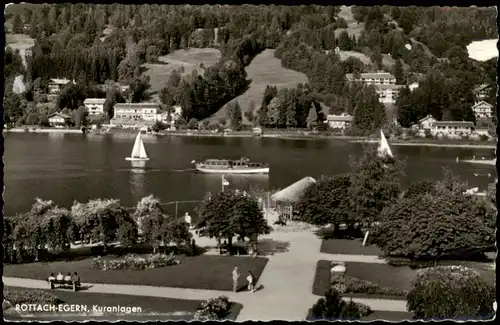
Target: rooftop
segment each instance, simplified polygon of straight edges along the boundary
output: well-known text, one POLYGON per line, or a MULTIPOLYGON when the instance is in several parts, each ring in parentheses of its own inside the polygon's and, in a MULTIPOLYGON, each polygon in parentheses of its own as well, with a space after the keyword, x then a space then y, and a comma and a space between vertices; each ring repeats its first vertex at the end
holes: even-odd
POLYGON ((391 89, 391 90, 403 88, 404 86, 404 85, 386 84, 381 85, 377 84, 373 86, 378 90, 384 90, 391 89))
POLYGON ((305 177, 282 190, 272 195, 272 200, 280 202, 289 203, 293 203, 298 201, 304 193, 307 188, 312 184, 316 183, 315 179, 311 177, 305 177))
POLYGON ((342 121, 349 122, 353 120, 353 117, 350 115, 327 115, 327 121, 342 121))
POLYGON ((160 105, 156 103, 118 103, 114 105, 115 110, 116 109, 129 109, 148 108, 154 108, 159 109, 160 107, 160 105))
POLYGON ((106 100, 105 98, 88 98, 84 100, 84 104, 104 104, 106 100))
POLYGON ((484 101, 481 101, 472 106, 472 110, 473 109, 478 106, 486 105, 487 106, 492 107, 494 106, 484 101))
POLYGON ((419 122, 421 122, 425 121, 429 119, 436 119, 431 115, 427 115, 427 116, 419 120, 419 122))
MULTIPOLYGON (((50 79, 50 81, 56 84, 62 85, 66 85, 67 83, 71 82, 71 80, 65 79, 52 78, 54 79, 50 79)), ((74 81, 73 79, 73 83, 75 83, 74 81)))
MULTIPOLYGON (((378 72, 374 73, 360 73, 360 78, 371 79, 379 78, 384 79, 395 79, 395 76, 390 73, 384 72, 378 72)), ((349 73, 345 75, 347 76, 346 77, 350 79, 354 79, 354 74, 350 73, 349 73)))
POLYGON ((71 118, 71 116, 58 112, 51 114, 47 117, 49 118, 57 116, 60 117, 67 119, 71 118))
POLYGON ((474 126, 473 122, 467 121, 438 121, 433 124, 436 126, 449 126, 466 127, 474 127, 474 126))

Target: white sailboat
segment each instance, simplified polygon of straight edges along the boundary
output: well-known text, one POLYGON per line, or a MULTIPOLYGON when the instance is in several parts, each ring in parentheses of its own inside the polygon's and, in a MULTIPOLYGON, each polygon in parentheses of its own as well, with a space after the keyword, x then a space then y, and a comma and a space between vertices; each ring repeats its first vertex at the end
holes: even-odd
POLYGON ((382 157, 385 156, 387 156, 393 158, 393 155, 387 140, 382 130, 380 132, 381 135, 379 144, 378 149, 378 155, 382 157))
POLYGON ((141 138, 141 134, 140 131, 136 137, 133 149, 130 157, 126 157, 125 160, 134 162, 135 161, 148 161, 149 159, 146 153, 146 151, 143 142, 141 138))

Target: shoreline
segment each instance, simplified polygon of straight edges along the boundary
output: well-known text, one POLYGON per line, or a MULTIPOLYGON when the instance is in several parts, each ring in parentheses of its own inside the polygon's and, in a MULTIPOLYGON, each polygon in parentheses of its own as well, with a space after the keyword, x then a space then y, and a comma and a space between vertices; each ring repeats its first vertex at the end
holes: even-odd
POLYGON ((485 144, 473 144, 447 143, 449 144, 441 143, 428 143, 406 142, 408 143, 402 142, 393 142, 395 143, 390 143, 390 145, 397 146, 412 146, 433 147, 440 147, 461 148, 468 148, 489 149, 496 149, 497 146, 493 144, 489 145, 485 144))
MULTIPOLYGON (((378 140, 365 137, 336 135, 312 134, 307 132, 301 133, 265 133, 259 136, 249 132, 216 133, 206 132, 190 132, 168 131, 148 135, 161 137, 166 136, 196 137, 231 138, 269 138, 291 140, 306 140, 325 139, 344 140, 353 143, 378 143, 378 140)), ((493 149, 497 148, 496 144, 472 143, 452 143, 424 142, 416 141, 413 139, 405 142, 401 140, 389 141, 391 146, 409 146, 432 147, 465 148, 493 149)), ((80 129, 38 129, 16 128, 2 130, 5 133, 33 133, 84 134, 80 129)), ((97 132, 90 130, 85 134, 94 135, 134 134, 138 131, 131 132, 130 130, 114 130, 111 132, 97 132)))

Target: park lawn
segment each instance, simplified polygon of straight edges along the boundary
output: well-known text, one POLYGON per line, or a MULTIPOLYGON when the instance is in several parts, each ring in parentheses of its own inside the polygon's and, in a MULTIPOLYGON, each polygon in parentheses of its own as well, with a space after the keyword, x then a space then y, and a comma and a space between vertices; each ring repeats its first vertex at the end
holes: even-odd
POLYGON ((362 246, 362 239, 323 239, 321 247, 321 253, 334 254, 357 255, 366 255, 383 256, 383 253, 381 249, 375 245, 362 246))
POLYGON ((249 65, 245 69, 247 75, 247 79, 251 81, 249 87, 244 93, 232 100, 227 104, 223 106, 220 110, 207 119, 214 124, 221 119, 227 119, 227 108, 228 104, 237 101, 242 111, 244 124, 248 124, 249 122, 245 114, 250 108, 252 101, 255 106, 255 110, 259 109, 262 102, 265 89, 267 85, 272 85, 277 86, 278 90, 285 88, 295 88, 300 83, 307 83, 308 79, 306 75, 302 73, 282 67, 280 59, 274 57, 274 49, 266 49, 255 57, 249 65))
MULTIPOLYGON (((362 280, 369 281, 382 287, 398 288, 405 290, 409 290, 413 281, 416 276, 416 270, 413 270, 408 267, 397 267, 386 264, 346 262, 346 276, 362 280)), ((330 267, 331 261, 321 260, 318 261, 313 288, 313 294, 324 297, 324 293, 330 288, 330 267)), ((356 297, 360 297, 386 299, 405 300, 405 297, 399 296, 376 295, 360 293, 346 293, 345 295, 356 297)))
MULTIPOLYGON (((404 290, 410 290, 413 282, 416 278, 418 269, 413 269, 407 266, 392 266, 388 264, 362 263, 354 262, 346 262, 346 276, 363 280, 379 285, 381 287, 396 288, 404 290)), ((330 288, 330 265, 331 261, 321 260, 318 261, 313 288, 313 294, 321 296, 330 288)), ((463 264, 479 272, 480 276, 488 283, 492 285, 496 283, 494 270, 486 268, 486 263, 461 262, 457 261, 455 265, 463 264)), ((406 298, 399 296, 371 295, 361 294, 345 294, 354 297, 361 297, 385 299, 391 299, 400 300, 406 298)))
MULTIPOLYGON (((125 315, 109 315, 98 317, 99 320, 168 320, 170 321, 175 320, 188 321, 192 319, 202 301, 198 300, 191 300, 141 296, 83 292, 85 291, 76 292, 65 290, 33 289, 14 287, 6 287, 3 292, 16 291, 44 291, 52 294, 56 296, 66 304, 81 305, 86 305, 89 311, 94 305, 105 306, 141 307, 143 312, 139 315, 137 314, 125 315)), ((227 320, 235 320, 243 305, 233 302, 227 320)), ((50 315, 52 316, 44 316, 44 321, 48 318, 56 320, 60 320, 61 316, 50 315)), ((77 316, 73 315, 74 319, 85 318, 90 316, 77 316)))
MULTIPOLYGON (((152 269, 140 270, 127 270, 105 271, 97 270, 92 267, 93 258, 88 258, 78 261, 42 263, 31 263, 11 265, 5 265, 3 276, 10 277, 26 278, 44 280, 52 273, 62 272, 64 275, 68 272, 78 272, 83 283, 118 284, 185 288, 211 290, 232 291, 232 270, 236 265, 244 278, 249 270, 259 279, 269 259, 259 257, 255 258, 243 256, 230 256, 202 255, 200 256, 180 258, 181 264, 152 269)), ((245 287, 243 282, 241 288, 245 287)))

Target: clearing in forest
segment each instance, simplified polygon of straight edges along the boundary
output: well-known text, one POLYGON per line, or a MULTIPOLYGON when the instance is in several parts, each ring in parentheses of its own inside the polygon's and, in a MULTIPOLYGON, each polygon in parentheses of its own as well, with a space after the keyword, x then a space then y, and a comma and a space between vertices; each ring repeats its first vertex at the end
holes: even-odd
POLYGON ((249 110, 251 101, 255 104, 255 109, 259 109, 262 102, 265 89, 267 85, 273 85, 277 86, 278 90, 284 88, 295 88, 300 83, 307 83, 308 79, 306 75, 302 73, 282 67, 280 59, 274 57, 274 49, 266 49, 255 57, 249 65, 245 69, 248 75, 247 79, 251 80, 248 90, 225 105, 217 112, 208 119, 212 122, 216 122, 220 119, 227 118, 227 105, 237 100, 241 108, 243 116, 243 122, 248 124, 249 122, 244 113, 249 110))
POLYGON ((199 74, 203 74, 204 69, 200 68, 200 64, 203 64, 206 68, 217 63, 221 56, 221 54, 219 50, 211 48, 192 48, 187 49, 177 50, 164 56, 159 56, 159 63, 146 63, 142 65, 148 70, 144 73, 150 77, 151 91, 158 91, 165 86, 170 74, 175 70, 184 67, 184 75, 190 74, 195 68, 199 74))
POLYGON ((35 43, 34 39, 24 34, 6 34, 6 46, 10 47, 14 50, 18 49, 21 50, 25 50, 33 47, 35 43))

